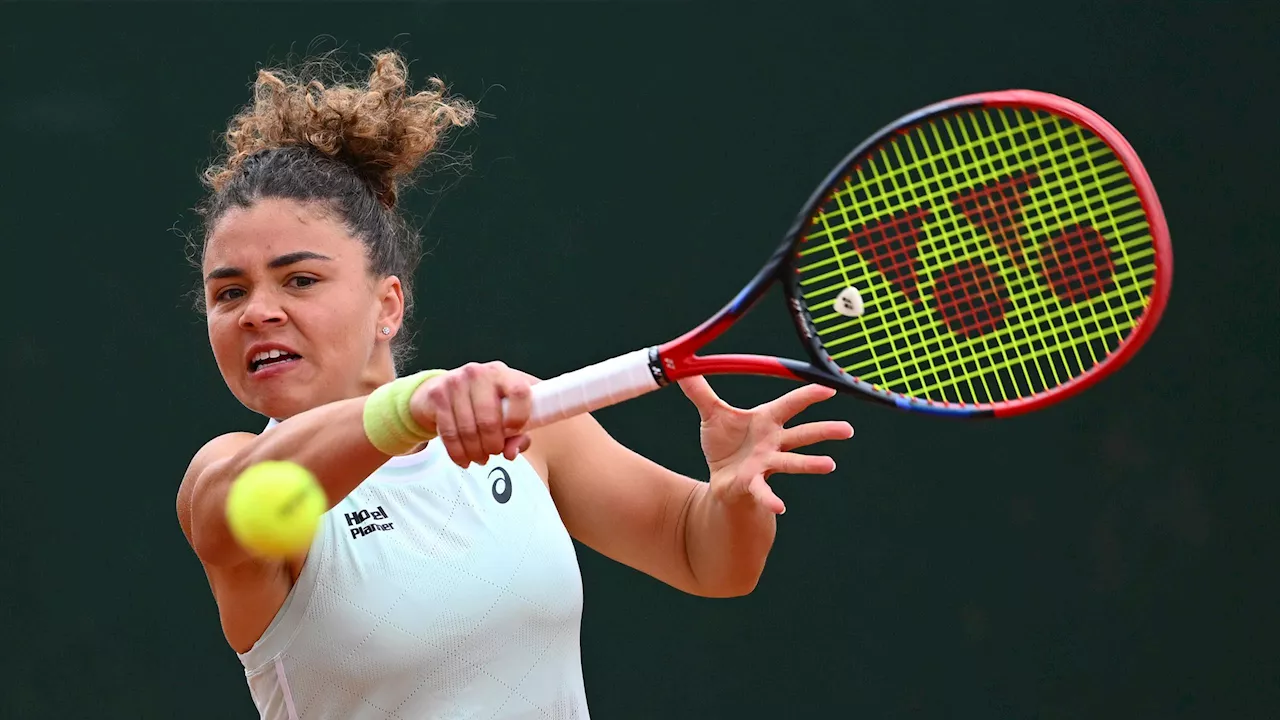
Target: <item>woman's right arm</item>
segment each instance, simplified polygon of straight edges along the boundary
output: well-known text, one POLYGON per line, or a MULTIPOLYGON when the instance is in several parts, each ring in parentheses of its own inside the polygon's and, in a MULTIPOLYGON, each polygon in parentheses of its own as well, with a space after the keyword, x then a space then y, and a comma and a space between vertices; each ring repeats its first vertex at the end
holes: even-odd
POLYGON ((206 568, 225 568, 244 564, 253 558, 234 540, 225 518, 226 497, 233 481, 250 466, 265 460, 291 460, 311 470, 326 493, 329 508, 344 498, 364 480, 388 460, 388 456, 372 446, 365 434, 363 426, 364 396, 321 406, 294 416, 258 436, 247 433, 232 433, 218 437, 206 444, 193 458, 184 477, 177 499, 177 510, 180 522, 190 544, 206 568))
MULTIPOLYGON (((295 415, 260 435, 233 433, 211 440, 192 458, 178 495, 177 512, 189 542, 206 568, 232 567, 244 564, 252 558, 235 540, 225 519, 225 503, 231 484, 246 469, 265 460, 291 460, 309 469, 323 487, 331 509, 390 458, 372 444, 365 431, 364 412, 368 395, 330 403, 295 415)), ((430 437, 438 433, 449 456, 462 468, 501 453, 511 459, 528 447, 528 436, 519 432, 530 415, 530 377, 496 362, 482 364, 472 363, 426 380, 411 393, 406 410, 430 437), (504 414, 501 399, 511 400, 504 414)))

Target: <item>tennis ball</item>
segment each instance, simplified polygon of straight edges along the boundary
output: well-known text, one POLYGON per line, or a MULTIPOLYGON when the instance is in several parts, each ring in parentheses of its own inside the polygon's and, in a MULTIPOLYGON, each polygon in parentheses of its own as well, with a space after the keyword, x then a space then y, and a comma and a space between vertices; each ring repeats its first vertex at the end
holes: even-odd
POLYGON ((299 464, 287 461, 264 461, 251 466, 235 479, 230 489, 226 503, 226 516, 231 532, 240 545, 255 556, 268 559, 282 559, 300 554, 308 548, 314 537, 320 518, 326 510, 327 499, 323 490, 311 472, 299 464))

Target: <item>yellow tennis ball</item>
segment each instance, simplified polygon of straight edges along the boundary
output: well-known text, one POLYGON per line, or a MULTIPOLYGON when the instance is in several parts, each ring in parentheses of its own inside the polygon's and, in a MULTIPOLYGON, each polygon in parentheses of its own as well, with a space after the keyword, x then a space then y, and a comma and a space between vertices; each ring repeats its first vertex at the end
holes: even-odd
POLYGON ((320 519, 327 508, 326 495, 312 473, 301 465, 287 461, 264 461, 249 467, 232 484, 226 502, 226 516, 232 534, 242 547, 256 556, 269 559, 280 559, 297 555, 305 551, 313 540, 320 519))

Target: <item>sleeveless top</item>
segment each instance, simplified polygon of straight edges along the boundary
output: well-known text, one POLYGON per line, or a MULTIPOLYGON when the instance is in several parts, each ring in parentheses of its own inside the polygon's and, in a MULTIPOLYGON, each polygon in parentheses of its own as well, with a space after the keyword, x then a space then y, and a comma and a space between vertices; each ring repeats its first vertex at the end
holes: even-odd
POLYGON ((451 462, 438 439, 414 455, 392 458, 323 516, 297 583, 258 643, 240 656, 255 705, 263 720, 375 720, 432 718, 588 719, 578 640, 584 598, 575 549, 543 480, 522 456, 511 463, 500 456, 464 471, 451 462))

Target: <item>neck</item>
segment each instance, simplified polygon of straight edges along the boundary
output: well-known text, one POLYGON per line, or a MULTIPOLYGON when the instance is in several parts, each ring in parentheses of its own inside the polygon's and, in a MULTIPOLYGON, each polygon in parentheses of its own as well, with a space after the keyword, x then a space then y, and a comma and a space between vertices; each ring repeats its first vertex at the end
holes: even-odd
POLYGON ((376 353, 367 366, 359 382, 359 395, 367 395, 377 388, 396 379, 396 371, 390 351, 376 353))

